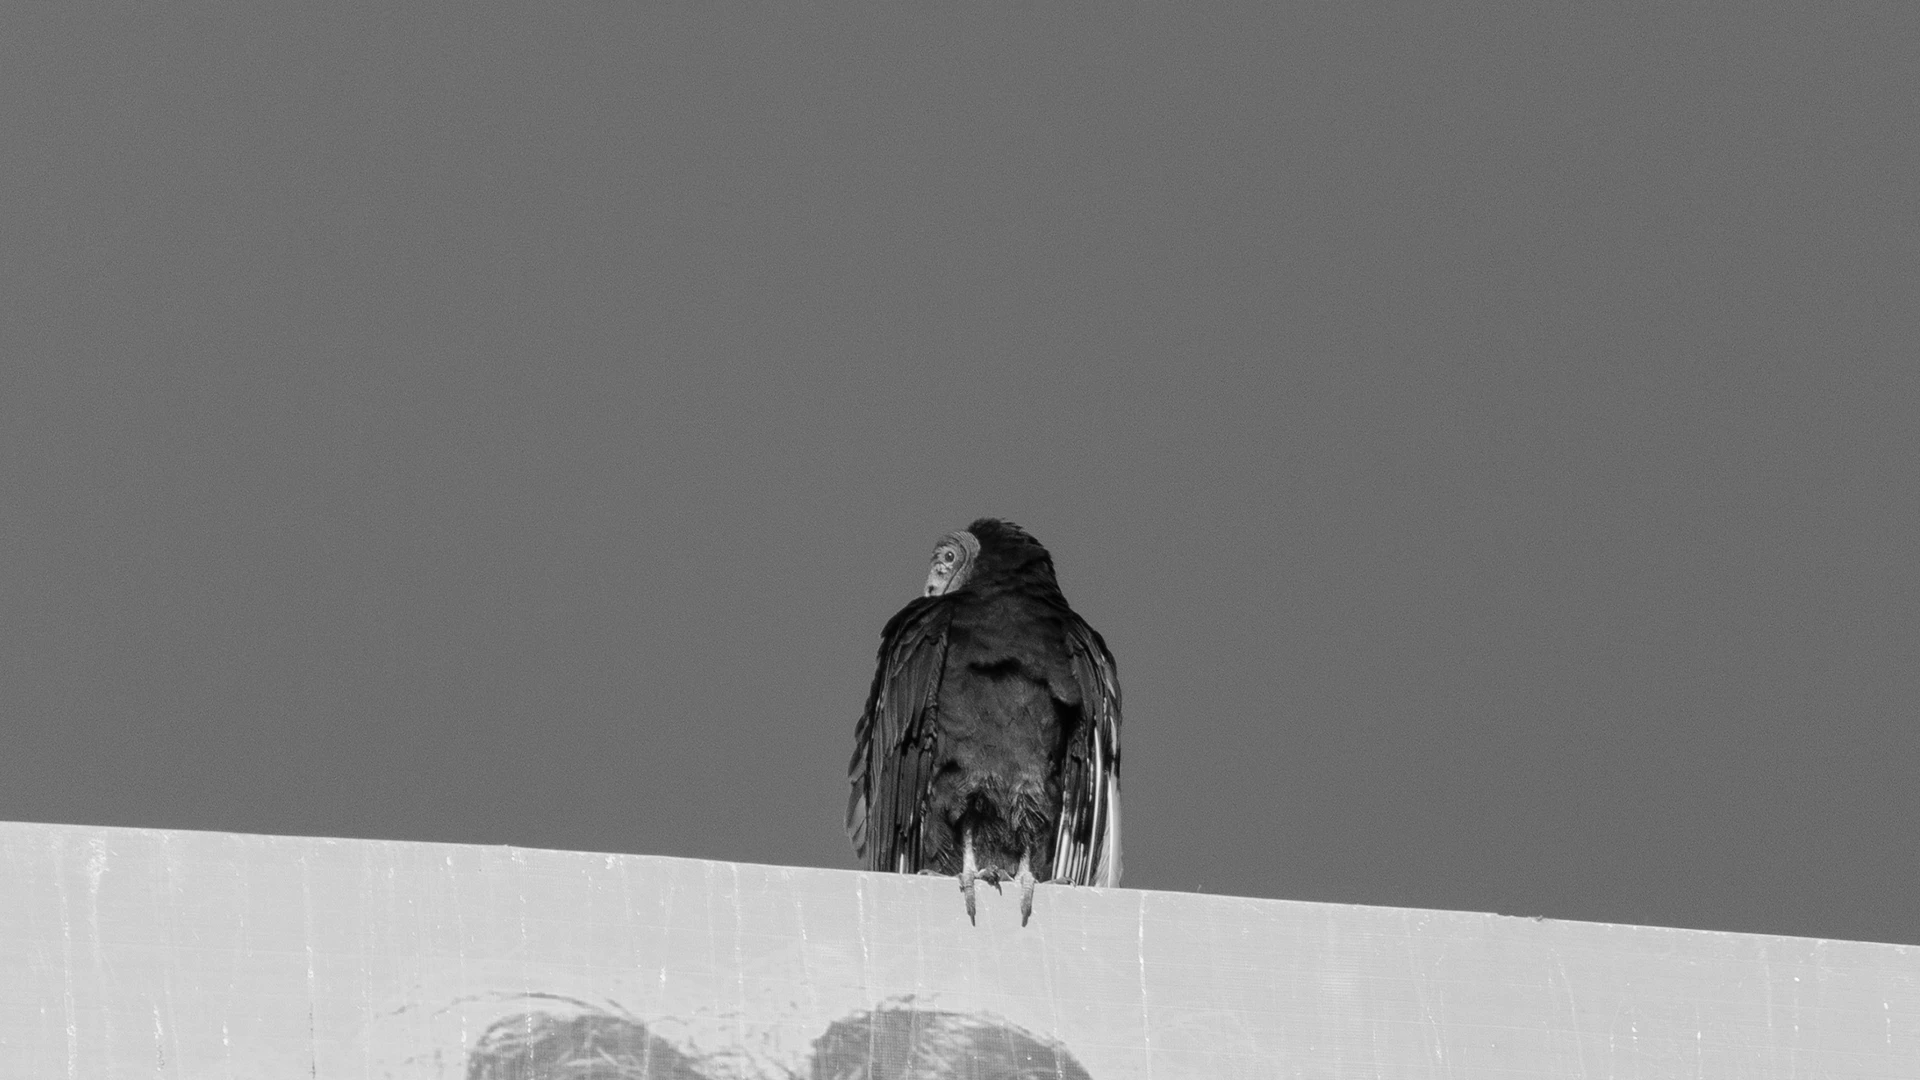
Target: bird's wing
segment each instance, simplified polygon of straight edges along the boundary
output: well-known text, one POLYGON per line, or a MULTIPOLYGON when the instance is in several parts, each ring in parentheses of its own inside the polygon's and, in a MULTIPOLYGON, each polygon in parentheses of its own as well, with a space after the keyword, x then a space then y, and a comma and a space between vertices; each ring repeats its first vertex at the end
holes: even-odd
POLYGON ((1067 621, 1067 637, 1073 673, 1081 693, 1082 724, 1069 747, 1062 778, 1062 809, 1053 869, 1053 881, 1104 886, 1118 885, 1121 872, 1119 780, 1121 701, 1116 665, 1101 636, 1081 619, 1071 614, 1067 621))
POLYGON ((921 597, 896 614, 883 631, 876 672, 865 710, 857 725, 855 750, 849 765, 850 792, 847 825, 856 853, 870 870, 913 872, 922 868, 922 821, 938 740, 938 726, 934 715, 947 648, 947 633, 953 605, 947 597, 921 597))

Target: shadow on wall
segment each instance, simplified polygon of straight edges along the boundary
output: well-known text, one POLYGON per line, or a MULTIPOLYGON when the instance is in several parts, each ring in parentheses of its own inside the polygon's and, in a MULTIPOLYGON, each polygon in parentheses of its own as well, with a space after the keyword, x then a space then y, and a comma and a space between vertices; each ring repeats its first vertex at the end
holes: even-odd
MULTIPOLYGON (((884 1003, 880 1007, 833 1022, 812 1044, 810 1080, 1092 1080, 1068 1050, 989 1015, 922 1010, 905 1003, 884 1003)), ((701 1059, 675 1048, 635 1019, 597 1010, 568 1016, 532 1011, 500 1020, 484 1031, 468 1055, 467 1080, 720 1080, 732 1070, 710 1071, 701 1059)), ((780 1080, 799 1080, 798 1075, 782 1071, 780 1080)))
POLYGON ((611 1014, 595 1012, 565 1018, 540 1011, 500 1019, 481 1035, 468 1057, 467 1080, 709 1080, 694 1060, 651 1033, 641 1023, 611 1014))
POLYGON ((885 1006, 835 1022, 813 1043, 812 1080, 1050 1080, 1092 1080, 1065 1048, 987 1015, 929 1011, 885 1006))

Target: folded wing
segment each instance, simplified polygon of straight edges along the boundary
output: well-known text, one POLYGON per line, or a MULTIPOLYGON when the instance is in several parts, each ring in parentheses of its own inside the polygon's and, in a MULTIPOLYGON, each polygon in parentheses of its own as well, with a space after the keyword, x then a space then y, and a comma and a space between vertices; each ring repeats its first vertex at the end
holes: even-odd
POLYGON ((1062 778, 1062 805, 1053 868, 1053 880, 1076 884, 1106 886, 1118 885, 1121 873, 1119 780, 1121 704, 1116 665, 1101 636, 1076 615, 1069 614, 1067 638, 1074 678, 1081 692, 1082 721, 1068 747, 1062 778))
POLYGON ((876 673, 865 708, 856 728, 856 747, 849 765, 850 790, 847 826, 857 854, 871 871, 914 872, 922 868, 927 797, 939 748, 938 698, 953 604, 939 596, 917 599, 896 615, 883 630, 876 673))

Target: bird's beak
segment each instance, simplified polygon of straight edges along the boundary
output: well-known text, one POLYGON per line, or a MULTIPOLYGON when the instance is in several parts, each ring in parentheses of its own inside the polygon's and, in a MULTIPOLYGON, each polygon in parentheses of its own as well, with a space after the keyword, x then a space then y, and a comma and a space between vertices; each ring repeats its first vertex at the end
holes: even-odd
POLYGON ((949 569, 936 564, 930 571, 924 589, 924 595, 930 597, 944 595, 953 584, 954 576, 949 569))

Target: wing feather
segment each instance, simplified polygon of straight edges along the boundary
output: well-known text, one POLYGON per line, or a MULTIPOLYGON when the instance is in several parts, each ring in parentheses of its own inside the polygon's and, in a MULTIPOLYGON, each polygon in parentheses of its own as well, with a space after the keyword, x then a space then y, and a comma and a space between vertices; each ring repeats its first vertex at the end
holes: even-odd
POLYGON ((875 676, 864 711, 856 727, 856 748, 849 766, 850 793, 847 826, 857 854, 871 870, 913 872, 922 868, 926 804, 940 735, 936 707, 945 660, 952 603, 945 597, 922 597, 901 610, 883 630, 875 676))
POLYGON ((1068 612, 1067 638, 1074 677, 1081 694, 1081 723, 1069 747, 1062 778, 1062 808, 1055 852, 1053 880, 1076 884, 1117 886, 1121 874, 1119 790, 1121 699, 1115 662, 1100 635, 1080 618, 1068 612))

